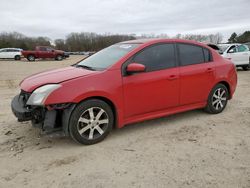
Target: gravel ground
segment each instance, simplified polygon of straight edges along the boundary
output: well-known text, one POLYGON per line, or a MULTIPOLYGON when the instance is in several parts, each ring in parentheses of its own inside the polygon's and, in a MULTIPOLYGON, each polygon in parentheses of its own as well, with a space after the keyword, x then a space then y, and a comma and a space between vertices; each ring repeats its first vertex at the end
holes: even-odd
POLYGON ((250 188, 250 72, 238 70, 238 86, 234 98, 229 102, 227 107, 223 113, 215 115, 209 115, 200 110, 196 110, 158 119, 130 125, 123 128, 114 130, 104 141, 96 145, 84 146, 77 144, 70 139, 59 134, 47 135, 42 134, 40 130, 32 127, 30 122, 18 123, 12 113, 10 107, 11 99, 19 92, 18 83, 25 77, 36 72, 69 65, 81 59, 81 56, 73 56, 63 61, 44 61, 28 62, 24 60, 20 61, 0 61, 0 172, 0 187, 77 187, 172 187, 190 188, 197 187, 204 188, 208 187, 215 188, 250 188))

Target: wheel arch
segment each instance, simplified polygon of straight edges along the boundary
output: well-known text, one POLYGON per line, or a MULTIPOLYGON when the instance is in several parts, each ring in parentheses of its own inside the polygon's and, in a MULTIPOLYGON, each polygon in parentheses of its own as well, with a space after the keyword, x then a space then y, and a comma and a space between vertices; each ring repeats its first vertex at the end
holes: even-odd
POLYGON ((223 80, 219 82, 214 86, 216 86, 218 84, 222 84, 226 86, 227 90, 228 89, 230 99, 229 97, 230 100, 232 97, 231 93, 231 89, 230 85, 227 81, 223 80))
POLYGON ((30 56, 34 56, 35 60, 37 58, 35 54, 30 53, 28 54, 27 54, 26 58, 28 58, 30 56))
POLYGON ((114 123, 113 128, 116 128, 118 126, 119 122, 119 116, 118 112, 117 107, 114 102, 110 99, 106 97, 98 95, 94 96, 90 96, 83 99, 76 104, 78 104, 84 101, 90 100, 93 99, 97 99, 101 100, 105 102, 110 106, 114 116, 114 123))
POLYGON ((77 103, 73 104, 70 108, 65 110, 65 114, 64 112, 62 119, 63 117, 63 124, 62 126, 64 131, 66 135, 69 135, 69 123, 71 116, 72 112, 73 112, 77 105, 85 101, 93 99, 97 99, 101 100, 105 102, 110 106, 114 116, 114 123, 113 128, 116 128, 118 124, 118 116, 117 109, 114 103, 109 99, 105 97, 101 96, 93 96, 85 98, 77 103))
POLYGON ((117 108, 113 101, 106 97, 102 96, 93 96, 85 98, 78 103, 78 104, 84 101, 90 100, 93 99, 97 99, 101 100, 105 102, 111 107, 114 117, 114 122, 115 122, 113 126, 113 128, 114 128, 118 127, 115 125, 118 125, 118 115, 117 108))

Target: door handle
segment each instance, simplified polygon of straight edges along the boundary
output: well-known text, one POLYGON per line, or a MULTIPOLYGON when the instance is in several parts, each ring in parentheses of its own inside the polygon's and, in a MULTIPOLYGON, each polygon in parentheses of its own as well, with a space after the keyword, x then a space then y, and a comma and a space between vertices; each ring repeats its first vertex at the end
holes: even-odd
POLYGON ((211 73, 209 72, 213 72, 213 68, 207 68, 206 72, 211 73))
POLYGON ((174 80, 180 78, 176 75, 171 75, 166 79, 170 80, 174 80))

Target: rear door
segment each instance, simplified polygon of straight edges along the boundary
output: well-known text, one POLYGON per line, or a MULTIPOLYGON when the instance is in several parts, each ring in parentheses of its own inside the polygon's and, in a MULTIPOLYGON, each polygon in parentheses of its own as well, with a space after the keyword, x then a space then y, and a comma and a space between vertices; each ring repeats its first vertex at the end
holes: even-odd
POLYGON ((13 49, 7 49, 5 55, 6 53, 6 58, 13 58, 13 49))
POLYGON ((215 80, 214 73, 215 70, 210 51, 206 48, 191 44, 186 44, 178 43, 178 49, 180 68, 180 105, 185 105, 202 102, 206 101, 215 80))
POLYGON ((0 58, 6 58, 6 49, 2 49, 0 52, 0 58))
POLYGON ((247 46, 245 45, 241 45, 237 46, 237 52, 233 54, 233 56, 236 62, 237 61, 238 61, 240 65, 241 64, 243 65, 245 64, 249 64, 249 50, 247 46))
POLYGON ((129 62, 124 64, 123 71, 129 63, 139 63, 145 65, 147 71, 130 75, 123 75, 124 104, 125 110, 125 119, 133 116, 147 113, 151 113, 156 111, 163 110, 168 108, 177 106, 179 103, 179 69, 176 65, 175 44, 159 44, 152 46, 148 47, 135 55, 129 62))
POLYGON ((9 49, 8 52, 8 58, 12 58, 13 59, 17 53, 16 51, 18 50, 13 49, 9 49))

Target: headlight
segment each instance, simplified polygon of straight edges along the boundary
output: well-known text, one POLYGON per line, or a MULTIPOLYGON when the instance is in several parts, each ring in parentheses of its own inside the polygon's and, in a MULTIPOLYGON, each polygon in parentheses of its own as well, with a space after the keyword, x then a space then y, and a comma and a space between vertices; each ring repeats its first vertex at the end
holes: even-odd
POLYGON ((51 92, 52 92, 58 88, 62 86, 58 84, 47 84, 49 85, 45 85, 38 88, 34 91, 33 92, 29 98, 27 102, 28 105, 43 105, 44 103, 44 102, 51 92))

